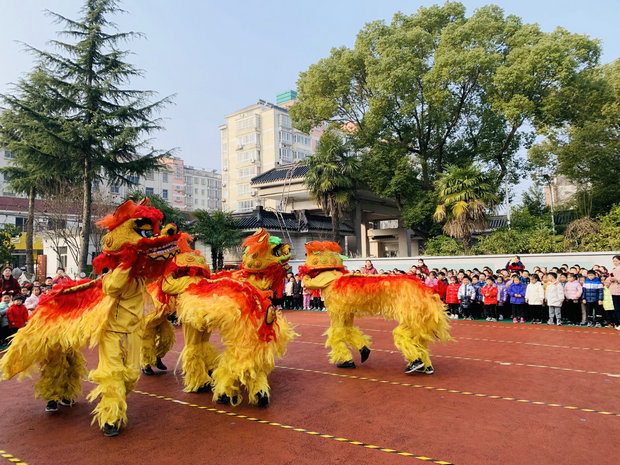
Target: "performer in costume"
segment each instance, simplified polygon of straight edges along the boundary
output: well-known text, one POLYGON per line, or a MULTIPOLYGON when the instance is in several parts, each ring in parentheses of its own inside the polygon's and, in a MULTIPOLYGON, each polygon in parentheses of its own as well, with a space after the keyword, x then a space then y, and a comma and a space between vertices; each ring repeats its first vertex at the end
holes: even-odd
POLYGON ((85 372, 85 360, 80 352, 86 344, 99 345, 99 366, 90 373, 90 379, 99 385, 88 395, 88 400, 101 399, 94 411, 94 419, 109 437, 117 435, 121 425, 127 422, 126 396, 136 384, 139 374, 140 335, 144 315, 153 311, 152 301, 146 290, 145 282, 160 276, 169 259, 178 252, 177 240, 180 236, 175 225, 170 224, 159 230, 163 214, 158 210, 149 206, 147 198, 139 204, 129 201, 119 206, 113 215, 109 215, 98 223, 109 230, 103 241, 103 253, 92 262, 96 273, 108 271, 102 278, 59 285, 42 298, 28 325, 15 335, 12 346, 0 361, 0 371, 3 379, 9 379, 18 374, 22 377, 40 364, 41 376, 35 387, 35 394, 49 402, 56 402, 64 399, 70 402, 78 396, 81 390, 81 380, 85 372))
POLYGON ((161 370, 168 370, 162 359, 166 353, 170 351, 174 344, 175 340, 175 336, 174 327, 167 317, 174 312, 174 299, 166 295, 162 296, 157 291, 159 288, 155 282, 148 285, 148 291, 153 300, 155 311, 149 315, 145 316, 144 329, 142 337, 141 356, 140 362, 142 373, 148 376, 155 374, 152 368, 154 366, 161 370))
POLYGON ((442 341, 451 341, 445 308, 439 297, 430 289, 425 287, 417 278, 408 275, 386 276, 350 274, 344 270, 340 246, 334 242, 323 242, 315 241, 306 244, 306 263, 298 269, 305 285, 309 290, 320 288, 331 323, 326 333, 328 337, 325 345, 330 348, 330 362, 341 368, 356 368, 348 345, 360 352, 362 364, 370 355, 370 340, 354 323, 355 316, 368 315, 378 315, 398 321, 398 325, 393 331, 395 345, 403 354, 407 362, 406 373, 421 372, 430 374, 434 372, 427 347, 429 342, 437 338, 442 341))
POLYGON ((220 273, 211 277, 205 261, 193 251, 176 256, 159 283, 164 293, 175 297, 177 315, 182 324, 185 340, 185 345, 181 355, 186 392, 201 392, 213 390, 215 400, 220 403, 236 405, 241 402, 240 387, 244 384, 249 394, 249 402, 265 408, 269 402, 269 386, 267 377, 274 367, 276 358, 283 356, 288 343, 295 334, 284 318, 273 309, 267 297, 270 293, 259 290, 249 282, 268 288, 274 283, 274 277, 283 279, 285 271, 277 270, 290 256, 288 245, 282 244, 278 238, 271 238, 266 231, 262 230, 244 242, 245 251, 243 264, 238 271, 220 273), (209 341, 211 332, 218 328, 226 349, 221 355, 209 341))

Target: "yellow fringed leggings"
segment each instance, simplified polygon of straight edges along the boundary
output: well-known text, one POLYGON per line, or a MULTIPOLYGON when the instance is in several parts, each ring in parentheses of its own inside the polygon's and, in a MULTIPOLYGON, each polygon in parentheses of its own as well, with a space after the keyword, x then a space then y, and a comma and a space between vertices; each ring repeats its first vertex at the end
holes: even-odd
POLYGON ((426 367, 431 366, 431 362, 427 345, 428 347, 429 340, 423 337, 415 331, 400 324, 393 330, 393 336, 395 345, 403 354, 408 363, 421 358, 426 367))
POLYGON ((353 360, 349 347, 353 347, 357 352, 365 346, 370 348, 370 338, 364 334, 358 327, 353 325, 355 315, 351 314, 343 317, 329 315, 332 319, 330 327, 324 334, 328 336, 324 347, 331 348, 329 355, 330 359, 330 363, 339 363, 353 360))
POLYGON ((81 393, 81 382, 87 375, 86 362, 80 350, 71 350, 67 352, 60 351, 52 353, 46 361, 41 364, 42 366, 40 377, 35 386, 35 396, 46 401, 59 401, 63 399, 76 400, 81 393))
POLYGON ((182 366, 185 392, 195 392, 200 388, 206 385, 212 385, 213 381, 208 372, 215 368, 218 352, 216 347, 210 343, 210 332, 198 330, 186 323, 182 326, 185 340, 185 344, 180 356, 180 360, 182 360, 182 366))
POLYGON ((109 331, 103 331, 99 343, 99 363, 98 368, 90 372, 90 380, 99 385, 88 394, 88 400, 92 401, 101 395, 101 400, 93 411, 93 424, 96 420, 101 429, 106 424, 121 426, 127 422, 127 408, 126 397, 134 388, 138 380, 140 371, 140 358, 141 336, 140 332, 129 333, 121 333, 109 331))
POLYGON ((175 340, 174 326, 167 320, 167 315, 159 316, 156 321, 150 323, 144 330, 142 338, 141 357, 140 364, 142 368, 146 368, 150 366, 154 366, 157 362, 157 358, 163 358, 170 350, 174 344, 175 340))

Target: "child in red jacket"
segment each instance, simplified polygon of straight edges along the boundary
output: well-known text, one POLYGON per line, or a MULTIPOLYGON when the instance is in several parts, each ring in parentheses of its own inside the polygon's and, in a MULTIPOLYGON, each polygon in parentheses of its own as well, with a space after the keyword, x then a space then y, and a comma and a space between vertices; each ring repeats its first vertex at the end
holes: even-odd
POLYGON ((9 307, 7 311, 7 316, 9 328, 9 334, 11 335, 17 332, 18 329, 24 327, 28 318, 28 312, 27 308, 23 305, 24 297, 18 294, 13 299, 12 303, 9 307))
POLYGON ((486 317, 487 321, 497 321, 497 308, 496 308, 498 301, 497 297, 498 293, 498 290, 494 283, 494 278, 490 276, 486 278, 486 284, 482 287, 480 292, 483 297, 484 313, 486 317))
POLYGON ((460 302, 458 297, 458 293, 460 285, 458 281, 456 276, 450 276, 450 282, 446 289, 446 294, 445 301, 449 308, 450 318, 453 319, 459 319, 459 314, 460 302))

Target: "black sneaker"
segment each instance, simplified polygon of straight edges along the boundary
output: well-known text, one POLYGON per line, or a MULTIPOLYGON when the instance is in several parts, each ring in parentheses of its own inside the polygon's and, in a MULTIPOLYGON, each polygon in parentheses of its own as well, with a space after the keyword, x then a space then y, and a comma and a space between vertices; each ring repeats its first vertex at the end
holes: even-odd
POLYGON ((428 366, 416 370, 416 372, 423 373, 429 375, 430 375, 434 374, 434 370, 432 366, 428 366))
POLYGON ((45 411, 49 413, 57 412, 58 410, 58 405, 57 401, 52 400, 48 402, 47 402, 46 406, 45 411))
POLYGON ((161 358, 157 357, 156 366, 158 369, 163 370, 167 370, 167 366, 162 362, 161 358))
POLYGON ((268 406, 269 402, 269 398, 267 394, 260 392, 256 394, 257 400, 257 406, 260 408, 265 408, 268 406))
POLYGON ((205 383, 196 390, 197 393, 203 393, 210 392, 212 391, 212 387, 210 383, 205 383))
POLYGON ((407 367, 404 372, 407 374, 409 374, 414 372, 421 368, 424 368, 424 363, 422 360, 418 359, 419 360, 412 361, 407 367))
POLYGON ((103 430, 104 436, 109 437, 114 437, 118 435, 119 434, 119 430, 117 426, 109 424, 105 424, 103 430))
POLYGON ((219 404, 226 405, 231 405, 236 404, 238 399, 237 396, 233 396, 231 402, 231 398, 228 395, 224 394, 220 396, 219 396, 217 400, 215 401, 219 404))
POLYGON ((150 366, 145 367, 147 368, 142 368, 142 370, 141 370, 144 375, 151 376, 156 374, 150 366))
POLYGON ((59 403, 60 403, 60 405, 67 407, 71 407, 75 405, 77 402, 73 400, 63 398, 59 403))
POLYGON ((365 346, 360 349, 361 358, 361 362, 363 363, 367 360, 369 356, 371 351, 370 350, 367 346, 365 346))
POLYGON ((356 368, 356 366, 353 360, 349 360, 349 361, 342 362, 336 365, 339 368, 356 368))

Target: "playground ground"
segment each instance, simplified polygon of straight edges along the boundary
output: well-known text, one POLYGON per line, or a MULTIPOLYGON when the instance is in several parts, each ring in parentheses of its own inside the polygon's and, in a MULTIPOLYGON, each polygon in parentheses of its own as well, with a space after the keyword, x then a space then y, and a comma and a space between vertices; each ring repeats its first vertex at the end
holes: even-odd
MULTIPOLYGON (((607 329, 467 321, 452 321, 453 342, 431 346, 435 375, 404 375, 405 362, 392 343, 393 322, 374 318, 358 319, 361 329, 373 339, 372 354, 362 366, 356 353, 356 370, 339 369, 329 364, 322 334, 328 326, 328 315, 318 312, 284 312, 299 334, 270 376, 271 404, 266 410, 249 406, 246 400, 237 408, 215 404, 209 394, 186 394, 172 370, 140 379, 136 390, 129 398, 129 424, 117 438, 106 438, 90 421, 92 407, 82 394, 78 404, 52 415, 44 414, 44 402, 33 399, 32 380, 0 382, 0 463, 26 463, 31 465, 80 464, 324 464, 420 464, 492 465, 619 464, 620 456, 620 333, 607 329)), ((177 327, 177 344, 164 360, 170 369, 175 366, 183 340, 181 329, 177 327)), ((96 350, 85 353, 91 369, 97 364, 96 350)), ((93 386, 84 382, 85 393, 93 386)))

